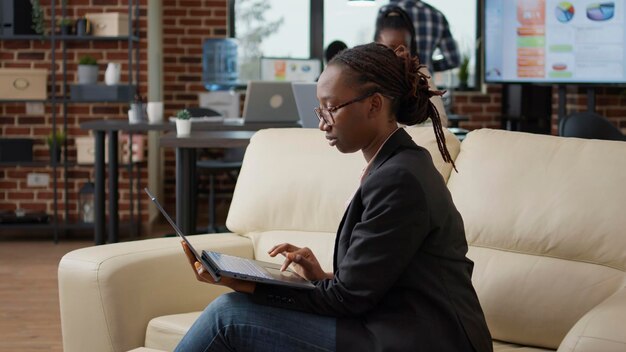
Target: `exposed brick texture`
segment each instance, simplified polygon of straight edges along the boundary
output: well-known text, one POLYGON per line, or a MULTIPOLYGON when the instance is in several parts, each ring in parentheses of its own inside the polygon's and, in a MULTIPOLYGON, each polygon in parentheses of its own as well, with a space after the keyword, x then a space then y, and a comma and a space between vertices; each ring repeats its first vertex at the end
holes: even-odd
MULTIPOLYGON (((470 91, 453 91, 453 111, 457 114, 468 116, 470 120, 466 122, 461 122, 460 127, 470 130, 481 128, 501 128, 501 85, 486 85, 486 93, 470 91)), ((625 88, 607 87, 596 87, 596 111, 601 115, 606 117, 612 123, 626 133, 626 92, 625 88)), ((587 93, 586 88, 577 86, 567 86, 567 103, 566 109, 568 114, 580 111, 587 111, 587 93)), ((558 87, 554 86, 552 90, 552 134, 558 134, 558 87)))
MULTIPOLYGON (((197 105, 197 93, 204 90, 201 81, 201 46, 204 39, 225 36, 226 32, 227 1, 191 0, 164 0, 164 89, 165 117, 170 116, 180 108, 197 105)), ((108 103, 91 104, 68 104, 67 115, 68 140, 67 159, 70 165, 66 174, 61 167, 57 171, 59 190, 57 196, 59 215, 65 217, 65 195, 63 191, 64 182, 68 182, 68 219, 75 222, 78 217, 78 192, 83 184, 94 177, 93 165, 76 165, 75 137, 90 135, 88 131, 80 130, 79 124, 86 121, 101 119, 127 119, 128 104, 108 103)), ((51 183, 53 169, 48 166, 29 167, 25 166, 2 167, 0 169, 0 210, 13 210, 20 208, 31 210, 42 210, 53 214, 54 195, 51 187, 27 187, 26 174, 33 172, 50 174, 51 183)), ((0 103, 0 133, 3 138, 34 138, 33 154, 36 161, 48 162, 49 158, 45 137, 52 129, 52 108, 50 104, 45 104, 45 114, 36 116, 26 115, 25 103, 0 103)), ((53 71, 57 81, 56 90, 60 93, 63 79, 61 61, 61 43, 57 43, 56 66, 51 68, 51 43, 47 41, 2 40, 0 44, 0 68, 44 68, 53 71)), ((127 42, 66 41, 67 50, 66 78, 69 84, 74 82, 79 58, 87 54, 96 57, 99 63, 99 82, 103 82, 107 62, 118 62, 122 64, 121 82, 128 82, 127 42)), ((67 0, 66 17, 76 18, 92 12, 128 12, 128 0, 67 0)), ((140 93, 146 96, 147 63, 146 18, 147 0, 140 0, 140 93)), ((128 220, 130 213, 129 172, 121 166, 119 179, 120 213, 121 220, 128 220)), ((166 187, 168 198, 163 201, 173 212, 174 196, 174 152, 166 151, 166 187)), ((51 0, 41 0, 46 19, 46 31, 51 31, 51 0)), ((57 127, 61 128, 63 124, 61 105, 56 107, 57 127)), ((140 186, 147 185, 147 172, 144 164, 141 169, 140 186)), ((143 221, 147 220, 147 202, 142 198, 141 216, 143 221)), ((60 0, 56 0, 56 16, 60 18, 60 0)), ((52 73, 47 77, 50 86, 52 73)))
MULTIPOLYGON (((205 90, 201 81, 202 44, 205 39, 225 36, 227 32, 227 0, 162 0, 164 14, 163 21, 163 66, 165 117, 172 116, 178 109, 198 105, 197 93, 205 90)), ((126 119, 127 104, 100 103, 96 104, 67 104, 67 160, 71 163, 66 174, 61 167, 56 171, 60 188, 57 196, 58 208, 63 219, 66 199, 70 222, 78 218, 78 192, 84 183, 94 178, 93 165, 75 165, 76 157, 75 138, 90 134, 78 127, 81 122, 99 119, 126 119), (62 191, 64 182, 68 182, 68 195, 62 191)), ((47 173, 52 177, 52 168, 48 166, 29 167, 25 166, 4 167, 0 168, 0 210, 12 210, 20 208, 53 212, 54 195, 51 187, 27 187, 26 176, 30 172, 47 173)), ((25 137, 34 139, 33 153, 35 160, 47 162, 49 158, 45 137, 52 129, 52 106, 46 103, 44 115, 26 115, 25 103, 0 103, 0 133, 2 137, 14 138, 25 137)), ((487 85, 485 92, 454 92, 454 113, 468 116, 470 120, 459 125, 470 130, 480 128, 500 128, 501 102, 501 85, 487 85)), ((99 82, 103 81, 107 62, 118 62, 122 64, 122 82, 128 81, 127 42, 104 42, 78 41, 67 43, 67 82, 74 82, 77 63, 81 56, 87 54, 97 57, 99 61, 99 82)), ((2 40, 0 44, 0 68, 43 68, 52 69, 50 41, 32 41, 2 40)), ((626 94, 622 88, 602 88, 597 88, 597 111, 626 133, 626 94)), ((75 18, 91 12, 128 12, 127 0, 67 0, 67 16, 75 18)), ((140 75, 142 95, 146 95, 147 64, 146 47, 146 26, 147 0, 140 0, 140 75)), ((167 197, 162 201, 173 216, 175 200, 174 151, 165 150, 165 193, 167 197)), ((569 113, 586 109, 586 89, 570 85, 567 89, 567 109, 569 113)), ((120 214, 122 221, 129 218, 129 173, 123 166, 120 170, 120 214)), ((61 43, 57 43, 57 61, 53 70, 57 81, 56 90, 60 92, 63 79, 61 61, 61 43)), ((552 133, 556 135, 557 88, 553 87, 552 133)), ((42 0, 47 19, 46 30, 50 30, 50 0, 42 0)), ((57 127, 63 126, 61 105, 56 107, 57 127)), ((141 168, 140 186, 147 184, 147 173, 145 165, 141 168)), ((223 189, 233 188, 233 183, 225 177, 218 186, 223 189)), ((147 203, 142 197, 141 220, 147 220, 147 203)), ((57 6, 57 17, 61 12, 57 6)))

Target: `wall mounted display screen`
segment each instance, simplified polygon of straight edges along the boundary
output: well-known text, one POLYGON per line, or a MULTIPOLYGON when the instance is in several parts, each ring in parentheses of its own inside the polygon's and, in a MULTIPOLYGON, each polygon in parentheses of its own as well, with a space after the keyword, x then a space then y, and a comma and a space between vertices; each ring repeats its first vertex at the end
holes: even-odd
POLYGON ((282 58, 273 58, 261 57, 261 80, 268 81, 286 81, 309 82, 315 82, 321 73, 321 62, 317 59, 304 59, 282 58))
POLYGON ((626 83, 626 26, 624 22, 625 8, 625 0, 485 0, 485 81, 493 83, 505 82, 518 83, 573 83, 622 84, 626 83))

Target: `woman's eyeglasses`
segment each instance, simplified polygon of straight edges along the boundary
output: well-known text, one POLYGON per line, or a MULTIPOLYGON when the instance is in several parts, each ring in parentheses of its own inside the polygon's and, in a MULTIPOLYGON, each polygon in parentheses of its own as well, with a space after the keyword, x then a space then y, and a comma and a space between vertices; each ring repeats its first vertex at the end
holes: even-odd
POLYGON ((339 105, 327 108, 319 108, 321 107, 314 108, 314 111, 319 120, 324 122, 327 126, 333 126, 335 122, 334 118, 332 113, 344 107, 354 103, 358 102, 367 98, 377 93, 377 91, 373 91, 368 93, 361 96, 355 98, 339 105))

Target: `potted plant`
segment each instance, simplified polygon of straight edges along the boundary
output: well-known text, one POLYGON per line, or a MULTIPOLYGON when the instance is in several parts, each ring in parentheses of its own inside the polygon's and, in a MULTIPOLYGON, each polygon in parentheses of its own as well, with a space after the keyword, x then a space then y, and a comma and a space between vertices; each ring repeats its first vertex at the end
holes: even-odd
POLYGON ((176 117, 176 121, 177 137, 186 137, 190 135, 191 127, 191 115, 188 110, 184 109, 177 112, 176 117))
POLYGON ((94 57, 87 55, 80 57, 78 68, 78 84, 96 84, 98 77, 98 66, 97 61, 94 57))
POLYGON ((39 0, 30 0, 32 5, 32 14, 31 18, 32 20, 32 24, 31 28, 35 31, 36 34, 43 35, 44 33, 44 12, 42 8, 39 0))
POLYGON ((461 90, 465 90, 468 88, 469 70, 470 55, 468 54, 463 54, 458 74, 459 82, 458 89, 461 90))
POLYGON ((57 130, 56 133, 52 132, 46 137, 46 142, 49 148, 49 152, 52 164, 60 163, 61 159, 61 154, 62 148, 65 142, 66 137, 64 132, 61 130, 57 130))
POLYGON ((73 33, 74 21, 68 18, 64 18, 58 21, 58 26, 60 30, 60 34, 63 35, 72 35, 73 33))

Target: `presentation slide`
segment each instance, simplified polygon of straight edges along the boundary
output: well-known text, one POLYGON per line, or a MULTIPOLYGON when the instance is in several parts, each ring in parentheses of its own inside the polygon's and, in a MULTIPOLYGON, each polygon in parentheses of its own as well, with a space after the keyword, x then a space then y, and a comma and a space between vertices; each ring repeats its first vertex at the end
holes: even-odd
POLYGON ((626 27, 624 21, 624 0, 599 1, 595 0, 485 0, 485 66, 484 73, 486 82, 583 83, 626 84, 626 67, 624 60, 626 53, 626 27))
POLYGON ((268 81, 285 81, 308 82, 315 82, 321 73, 321 62, 316 59, 300 59, 278 58, 269 58, 263 57, 261 60, 261 80, 268 81))

